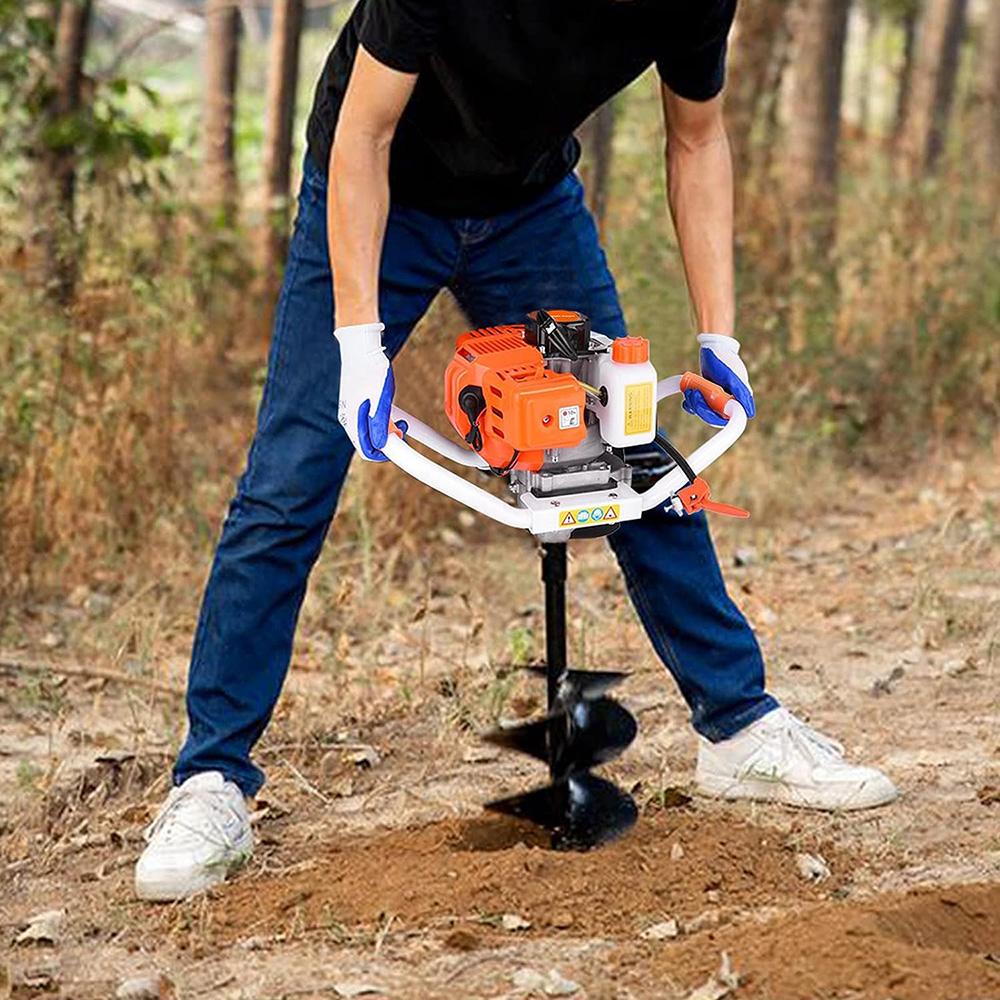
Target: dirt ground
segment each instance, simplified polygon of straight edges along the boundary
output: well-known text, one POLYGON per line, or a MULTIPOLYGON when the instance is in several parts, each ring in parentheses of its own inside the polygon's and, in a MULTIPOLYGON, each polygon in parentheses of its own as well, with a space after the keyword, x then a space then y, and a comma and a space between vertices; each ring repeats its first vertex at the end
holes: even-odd
POLYGON ((441 545, 372 555, 332 540, 315 575, 287 690, 257 757, 270 778, 256 804, 257 854, 239 877, 202 898, 171 906, 140 905, 131 896, 131 872, 144 828, 166 791, 168 763, 182 735, 185 656, 200 582, 194 572, 111 594, 77 589, 63 600, 25 610, 5 635, 0 676, 0 998, 110 998, 126 979, 162 973, 161 996, 233 998, 392 997, 774 998, 778 1000, 987 1000, 1000 997, 1000 482, 995 466, 952 464, 919 483, 886 488, 873 477, 847 476, 791 522, 720 524, 719 549, 732 590, 760 633, 774 693, 858 757, 887 769, 903 792, 897 804, 865 814, 824 815, 688 797, 695 747, 682 701, 645 642, 612 560, 599 542, 574 544, 571 563, 572 657, 580 666, 631 670, 620 696, 640 720, 640 738, 606 773, 635 794, 642 816, 631 836, 587 855, 554 853, 533 829, 482 812, 482 802, 529 787, 541 778, 540 767, 485 746, 476 736, 496 719, 530 715, 543 694, 520 668, 540 655, 542 614, 536 555, 528 539, 489 540, 465 517, 440 527, 441 545), (49 941, 16 941, 34 915, 63 910, 49 941), (812 881, 800 873, 803 854, 822 859, 829 875, 812 881))

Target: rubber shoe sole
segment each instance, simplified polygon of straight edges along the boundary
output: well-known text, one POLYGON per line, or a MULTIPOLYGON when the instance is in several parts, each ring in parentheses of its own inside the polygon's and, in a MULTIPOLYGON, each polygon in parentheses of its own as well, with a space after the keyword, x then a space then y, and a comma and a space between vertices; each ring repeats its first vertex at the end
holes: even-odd
POLYGON ((880 774, 836 795, 830 785, 824 787, 825 794, 818 794, 817 786, 798 786, 784 781, 750 777, 741 779, 719 775, 695 775, 694 789, 697 794, 707 797, 729 800, 746 800, 775 803, 792 807, 834 812, 863 810, 888 804, 898 797, 898 790, 885 775, 880 774))

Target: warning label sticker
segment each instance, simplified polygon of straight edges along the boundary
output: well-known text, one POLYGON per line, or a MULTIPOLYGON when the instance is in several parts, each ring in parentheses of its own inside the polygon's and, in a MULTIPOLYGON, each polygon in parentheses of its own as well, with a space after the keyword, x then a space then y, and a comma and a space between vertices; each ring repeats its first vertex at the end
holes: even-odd
POLYGON ((610 521, 620 520, 620 504, 604 506, 579 508, 562 512, 559 518, 559 527, 572 527, 610 521))
POLYGON ((624 434, 629 435, 647 434, 653 429, 654 411, 653 384, 649 382, 627 385, 624 391, 625 397, 624 420, 624 434))

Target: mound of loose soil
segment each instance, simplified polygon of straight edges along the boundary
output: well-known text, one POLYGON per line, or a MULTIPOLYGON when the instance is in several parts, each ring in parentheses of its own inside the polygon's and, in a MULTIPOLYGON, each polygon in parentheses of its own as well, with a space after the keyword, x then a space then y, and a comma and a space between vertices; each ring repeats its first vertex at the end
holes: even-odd
POLYGON ((887 1000, 995 1000, 1000 997, 1000 883, 917 891, 905 895, 881 897, 869 902, 823 903, 761 926, 750 923, 722 928, 667 949, 634 948, 621 970, 642 966, 646 975, 694 983, 702 981, 718 966, 718 953, 726 951, 742 982, 736 996, 785 1000, 832 1000, 836 998, 887 1000))
POLYGON ((486 934, 495 916, 514 912, 532 924, 529 934, 563 933, 632 938, 645 927, 664 918, 710 922, 735 905, 741 911, 791 898, 821 899, 845 880, 848 865, 838 856, 836 876, 817 886, 805 883, 795 867, 795 851, 778 832, 689 810, 673 810, 646 817, 631 835, 604 849, 584 854, 553 852, 535 829, 501 816, 444 822, 320 850, 305 867, 286 875, 245 877, 227 889, 222 899, 213 904, 210 922, 222 940, 294 930, 375 925, 393 913, 397 928, 439 926, 471 920, 481 924, 486 934))

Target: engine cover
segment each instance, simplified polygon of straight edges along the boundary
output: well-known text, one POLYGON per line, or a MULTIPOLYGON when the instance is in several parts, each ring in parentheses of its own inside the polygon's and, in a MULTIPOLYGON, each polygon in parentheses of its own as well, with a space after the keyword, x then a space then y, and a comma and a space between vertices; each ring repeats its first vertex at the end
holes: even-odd
POLYGON ((461 335, 454 356, 445 373, 445 410, 452 425, 492 468, 507 471, 512 469, 537 470, 543 465, 545 450, 577 447, 586 437, 584 389, 574 375, 552 371, 538 348, 526 343, 524 325, 490 327, 461 335))

